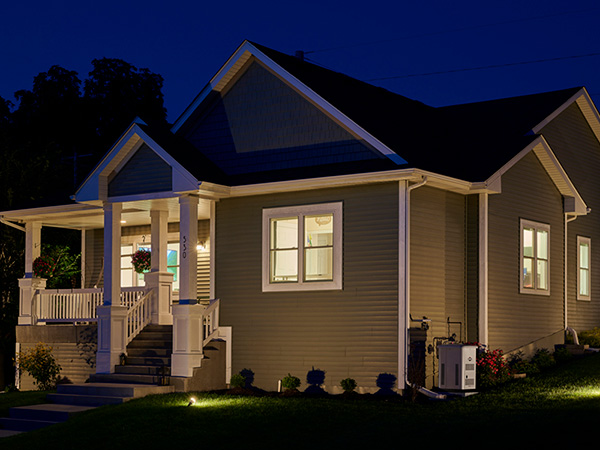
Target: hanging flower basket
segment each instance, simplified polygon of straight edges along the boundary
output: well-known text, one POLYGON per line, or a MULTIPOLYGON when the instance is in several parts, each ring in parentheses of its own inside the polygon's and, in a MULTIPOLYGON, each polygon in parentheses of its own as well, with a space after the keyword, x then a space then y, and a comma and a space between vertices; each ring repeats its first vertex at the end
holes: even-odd
POLYGON ((53 257, 49 255, 41 255, 34 260, 33 265, 33 273, 36 278, 43 278, 47 279, 52 277, 54 270, 56 266, 56 263, 53 257))
POLYGON ((137 250, 132 256, 132 263, 134 270, 138 273, 142 273, 150 271, 151 267, 151 252, 147 250, 137 250))

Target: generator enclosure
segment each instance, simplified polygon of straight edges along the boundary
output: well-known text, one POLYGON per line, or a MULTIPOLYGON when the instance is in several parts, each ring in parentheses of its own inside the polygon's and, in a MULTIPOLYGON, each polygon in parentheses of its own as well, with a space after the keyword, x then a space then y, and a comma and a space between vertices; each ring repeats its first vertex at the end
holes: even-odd
POLYGON ((451 390, 472 390, 476 388, 476 356, 477 346, 473 345, 457 344, 446 344, 438 346, 439 358, 439 388, 451 390))

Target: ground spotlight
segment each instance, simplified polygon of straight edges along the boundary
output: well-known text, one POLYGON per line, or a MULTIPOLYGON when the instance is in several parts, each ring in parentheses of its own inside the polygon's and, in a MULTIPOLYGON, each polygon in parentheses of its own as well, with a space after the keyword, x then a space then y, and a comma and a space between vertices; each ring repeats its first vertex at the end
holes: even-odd
POLYGON ((196 403, 196 398, 192 397, 190 397, 189 402, 187 406, 190 406, 196 403))

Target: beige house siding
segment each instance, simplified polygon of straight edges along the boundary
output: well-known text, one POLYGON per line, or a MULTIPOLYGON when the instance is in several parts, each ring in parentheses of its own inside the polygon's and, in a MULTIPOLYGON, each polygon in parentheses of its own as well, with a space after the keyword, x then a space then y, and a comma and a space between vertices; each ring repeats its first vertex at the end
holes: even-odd
MULTIPOLYGON (((427 335, 427 344, 435 345, 433 337, 448 337, 455 333, 457 340, 466 340, 467 320, 465 294, 466 279, 465 274, 465 196, 425 186, 413 191, 411 197, 410 311, 413 318, 419 319, 425 316, 431 320, 430 328, 427 335)), ((426 370, 428 387, 434 381, 437 368, 436 352, 426 355, 426 370)))
POLYGON ((341 379, 353 377, 362 390, 376 390, 376 376, 383 372, 398 373, 398 333, 397 313, 398 303, 398 183, 386 183, 345 188, 320 190, 281 195, 269 195, 223 200, 217 203, 216 224, 216 277, 217 295, 221 300, 221 325, 233 327, 233 374, 245 368, 254 370, 256 386, 274 391, 280 379, 289 373, 300 377, 305 388, 306 373, 314 367, 326 371, 325 388, 334 393, 341 379), (261 276, 262 260, 262 208, 311 204, 343 201, 343 289, 331 291, 287 292, 262 292, 261 276))
POLYGON ((568 276, 568 324, 579 332, 600 326, 600 233, 600 172, 600 144, 587 123, 577 104, 573 104, 540 131, 542 133, 559 159, 562 165, 591 211, 588 215, 580 217, 568 224, 568 256, 567 260, 568 276), (592 272, 591 301, 577 300, 577 235, 591 238, 592 259, 591 264, 592 272))
POLYGON ((507 352, 531 342, 537 341, 555 333, 563 328, 563 228, 562 197, 533 153, 529 153, 502 176, 502 194, 489 195, 489 244, 488 295, 489 347, 500 348, 507 352), (550 225, 550 295, 520 294, 520 218, 550 225))

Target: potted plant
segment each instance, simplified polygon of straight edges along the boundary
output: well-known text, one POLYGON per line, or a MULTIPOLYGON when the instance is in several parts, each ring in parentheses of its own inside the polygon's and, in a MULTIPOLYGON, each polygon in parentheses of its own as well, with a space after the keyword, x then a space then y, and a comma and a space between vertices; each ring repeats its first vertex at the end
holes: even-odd
POLYGON ((132 256, 132 264, 134 269, 136 273, 142 273, 150 271, 151 267, 151 251, 144 249, 142 249, 135 252, 132 256))

